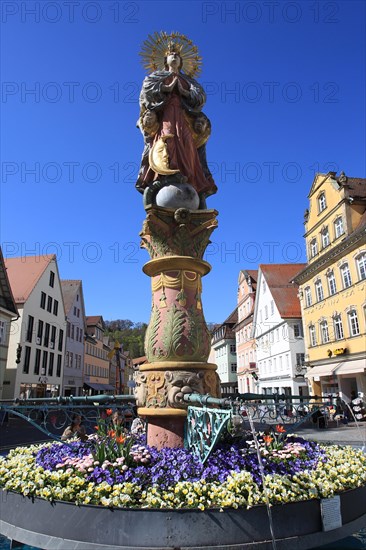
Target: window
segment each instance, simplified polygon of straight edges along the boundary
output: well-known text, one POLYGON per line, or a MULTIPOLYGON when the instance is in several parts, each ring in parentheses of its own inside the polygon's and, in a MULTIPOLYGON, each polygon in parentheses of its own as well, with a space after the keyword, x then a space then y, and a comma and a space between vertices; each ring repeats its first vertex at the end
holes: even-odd
POLYGON ((44 344, 45 347, 48 347, 49 343, 49 342, 50 324, 46 323, 45 327, 44 344))
POLYGON ((41 345, 42 341, 43 329, 44 324, 42 320, 39 320, 38 322, 37 339, 36 343, 39 345, 41 345))
POLYGON ((317 344, 315 327, 314 325, 310 325, 309 328, 309 332, 310 346, 316 346, 317 344))
POLYGON ((49 352, 45 351, 43 353, 42 364, 41 375, 44 376, 45 376, 47 371, 48 353, 49 352))
POLYGON ((266 291, 266 283, 264 279, 262 283, 262 288, 264 294, 266 291))
POLYGON ((315 257, 318 253, 318 247, 316 238, 315 238, 310 241, 310 255, 311 257, 315 257))
POLYGON ((351 276, 348 264, 346 263, 340 268, 343 285, 344 289, 350 287, 352 283, 351 278, 351 276))
POLYGON ((77 312, 77 316, 79 319, 80 315, 80 310, 78 307, 77 312))
POLYGON ((32 342, 33 329, 34 321, 34 317, 30 315, 28 315, 28 323, 26 337, 26 341, 28 342, 32 342))
POLYGON ((34 373, 35 375, 39 375, 40 367, 41 354, 41 350, 40 349, 36 349, 35 361, 34 366, 34 373))
POLYGON ((53 376, 54 360, 54 353, 50 353, 49 360, 48 374, 49 376, 53 376))
POLYGON ((53 309, 53 313, 56 317, 58 314, 58 301, 56 300, 54 300, 53 309))
POLYGON ((350 332, 350 336, 356 336, 360 334, 359 325, 357 314, 356 310, 351 310, 348 314, 349 326, 350 332))
POLYGON ((41 296, 40 307, 43 309, 45 309, 46 301, 46 294, 43 292, 41 292, 41 296))
POLYGON ((323 193, 321 193, 318 198, 318 205, 319 213, 325 210, 327 205, 326 206, 326 201, 325 194, 323 193))
POLYGON ((63 337, 64 333, 63 330, 60 329, 59 333, 58 350, 62 352, 63 344, 63 337))
POLYGON ((338 340, 342 339, 344 338, 344 334, 341 316, 340 315, 336 315, 333 319, 334 331, 335 339, 338 340))
POLYGON ((329 295, 333 295, 336 294, 337 291, 336 286, 336 282, 334 274, 334 272, 332 271, 328 273, 327 278, 329 291, 329 295))
POLYGON ((236 372, 237 370, 237 363, 231 363, 231 372, 236 372))
POLYGON ((335 238, 337 238, 341 236, 344 232, 343 221, 344 220, 340 217, 335 220, 334 225, 335 238))
POLYGON ((279 358, 279 369, 282 370, 283 370, 283 368, 282 355, 280 355, 279 358))
POLYGON ((27 346, 25 348, 25 352, 23 368, 23 372, 24 374, 28 374, 29 372, 29 368, 31 352, 31 347, 27 346))
POLYGON ((50 347, 53 348, 55 347, 56 335, 56 328, 57 327, 53 326, 51 328, 51 339, 50 337, 51 342, 50 347))
POLYGON ((264 310, 265 314, 264 312, 265 319, 268 319, 268 307, 266 304, 264 310))
POLYGON ((80 329, 79 334, 79 342, 82 342, 83 336, 83 331, 84 330, 80 329))
POLYGON ((61 371, 62 359, 62 355, 58 355, 57 360, 56 376, 59 377, 61 376, 61 371))
POLYGON ((305 354, 303 353, 296 353, 296 365, 303 366, 304 364, 305 358, 305 354))
POLYGON ((322 242, 323 249, 324 248, 326 248, 330 243, 329 231, 327 227, 325 228, 324 228, 321 234, 322 242))
POLYGON ((317 280, 315 284, 315 288, 316 296, 318 302, 323 300, 324 298, 324 294, 322 284, 323 283, 319 280, 317 280))
POLYGON ((294 330, 294 337, 297 338, 301 337, 301 328, 299 324, 295 324, 293 328, 294 330))
POLYGON ((1 320, 0 321, 0 344, 4 343, 5 341, 5 321, 1 320))
POLYGON ((71 324, 71 339, 74 339, 74 326, 75 325, 71 324))
POLYGON ((50 312, 52 311, 52 297, 50 296, 48 296, 47 305, 47 311, 50 312))
POLYGON ((235 344, 231 344, 230 347, 230 351, 231 353, 235 353, 236 351, 236 346, 235 344))
POLYGON ((72 368, 73 368, 73 352, 70 352, 69 355, 69 367, 72 368))
POLYGON ((55 273, 52 271, 50 271, 50 273, 49 286, 53 288, 54 286, 55 273))
POLYGON ((275 314, 274 313, 274 302, 275 301, 271 300, 271 315, 275 314))
POLYGON ((307 307, 310 307, 312 304, 312 300, 311 291, 310 287, 306 287, 304 290, 305 296, 305 302, 307 307))
POLYGON ((323 321, 320 323, 321 335, 322 344, 327 343, 330 341, 329 334, 328 325, 327 321, 323 321))
POLYGON ((65 358, 65 367, 68 368, 69 366, 69 351, 66 351, 65 358))
POLYGON ((360 280, 362 280, 366 279, 366 253, 363 253, 362 255, 357 258, 357 265, 359 277, 360 280))
POLYGON ((67 337, 70 337, 70 322, 67 321, 67 337))

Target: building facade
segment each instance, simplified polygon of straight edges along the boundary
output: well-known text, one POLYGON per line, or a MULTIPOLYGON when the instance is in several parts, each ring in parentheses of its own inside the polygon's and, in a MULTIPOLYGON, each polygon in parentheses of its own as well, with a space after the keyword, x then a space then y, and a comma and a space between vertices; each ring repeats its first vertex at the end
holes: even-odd
POLYGON ((0 399, 3 399, 3 386, 8 354, 10 329, 12 321, 16 321, 18 318, 18 312, 10 285, 1 249, 0 247, 0 399))
POLYGON ((111 352, 111 348, 107 344, 106 337, 104 336, 105 326, 102 316, 86 316, 86 335, 84 361, 83 384, 84 392, 90 395, 103 394, 113 394, 115 391, 115 386, 110 383, 110 360, 108 356, 111 352))
POLYGON ((48 397, 62 395, 66 321, 56 255, 44 255, 5 259, 5 264, 20 318, 15 322, 9 338, 9 348, 7 364, 4 379, 3 398, 11 398, 48 397))
POLYGON ((82 281, 78 280, 62 280, 61 283, 65 312, 67 321, 65 357, 63 377, 63 395, 68 396, 79 396, 83 395, 83 378, 85 325, 85 310, 82 286, 82 281))
POLYGON ((220 379, 221 393, 224 395, 230 393, 238 393, 237 372, 237 358, 236 351, 235 334, 233 329, 237 322, 237 309, 235 309, 233 313, 220 325, 213 332, 211 343, 212 349, 214 353, 214 362, 217 366, 217 373, 220 379))
POLYGON ((259 266, 255 305, 253 321, 257 352, 257 356, 259 391, 264 394, 308 395, 308 385, 304 375, 306 371, 304 365, 305 353, 300 304, 297 294, 298 290, 296 286, 290 282, 296 274, 304 268, 306 264, 268 264, 259 266))
POLYGON ((238 321, 233 330, 236 338, 237 369, 238 393, 256 393, 258 390, 258 370, 256 364, 256 348, 253 330, 253 318, 256 292, 257 278, 258 272, 255 270, 242 270, 239 275, 238 284, 238 321))
POLYGON ((326 395, 339 393, 346 402, 359 393, 363 399, 366 395, 366 348, 365 344, 366 330, 366 179, 348 177, 342 172, 338 178, 334 172, 326 174, 317 174, 313 182, 309 196, 309 208, 305 214, 305 235, 308 264, 294 279, 298 285, 305 331, 307 375, 314 394, 326 395))

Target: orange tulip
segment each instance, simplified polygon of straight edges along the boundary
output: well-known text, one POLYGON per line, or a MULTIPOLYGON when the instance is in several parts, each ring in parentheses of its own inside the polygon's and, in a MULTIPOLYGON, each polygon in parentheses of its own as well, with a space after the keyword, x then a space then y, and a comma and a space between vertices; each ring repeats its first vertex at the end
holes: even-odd
POLYGON ((98 432, 99 428, 98 426, 94 426, 95 430, 97 430, 98 432))
POLYGON ((269 435, 265 435, 264 434, 263 439, 267 446, 268 445, 273 441, 273 438, 269 435))
POLYGON ((115 431, 111 430, 108 431, 108 436, 111 437, 115 437, 116 433, 115 431))
POLYGON ((286 431, 283 426, 278 424, 277 426, 276 424, 276 429, 275 427, 277 433, 286 433, 286 431))
POLYGON ((107 416, 111 416, 113 414, 113 410, 111 409, 106 409, 106 412, 107 416))
POLYGON ((120 444, 124 442, 125 440, 125 438, 121 435, 117 437, 116 438, 116 442, 120 444))

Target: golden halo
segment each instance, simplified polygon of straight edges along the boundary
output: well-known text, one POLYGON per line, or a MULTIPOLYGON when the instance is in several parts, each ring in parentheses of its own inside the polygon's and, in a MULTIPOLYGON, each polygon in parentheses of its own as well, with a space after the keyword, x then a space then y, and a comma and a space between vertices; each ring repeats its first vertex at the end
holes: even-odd
POLYGON ((169 52, 173 51, 177 53, 181 56, 183 63, 183 72, 191 77, 197 76, 201 70, 202 59, 198 54, 198 49, 191 40, 181 33, 175 32, 168 33, 161 31, 160 33, 156 32, 148 37, 144 42, 140 54, 142 58, 142 62, 145 69, 149 71, 165 70, 164 59, 169 52))

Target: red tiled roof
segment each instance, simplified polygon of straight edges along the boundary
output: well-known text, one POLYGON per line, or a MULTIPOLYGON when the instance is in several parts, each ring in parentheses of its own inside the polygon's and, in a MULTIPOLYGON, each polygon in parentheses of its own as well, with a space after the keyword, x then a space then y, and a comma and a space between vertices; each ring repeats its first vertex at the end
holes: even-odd
POLYGON ((235 308, 235 309, 224 322, 223 324, 233 324, 237 323, 238 317, 238 308, 235 308))
POLYGON ((56 259, 56 255, 44 255, 40 256, 24 256, 17 258, 11 258, 5 259, 5 264, 8 276, 14 297, 16 303, 24 303, 27 299, 51 261, 56 259))
POLYGON ((142 364, 147 362, 147 358, 146 356, 142 356, 137 358, 136 358, 132 360, 133 365, 137 365, 142 364))
POLYGON ((301 270, 305 268, 307 264, 266 264, 264 265, 259 265, 262 272, 282 318, 301 318, 301 311, 300 302, 298 296, 298 287, 294 284, 290 282, 301 270))

